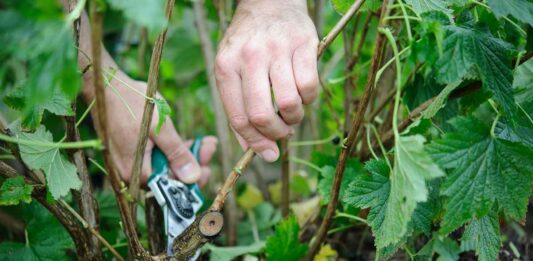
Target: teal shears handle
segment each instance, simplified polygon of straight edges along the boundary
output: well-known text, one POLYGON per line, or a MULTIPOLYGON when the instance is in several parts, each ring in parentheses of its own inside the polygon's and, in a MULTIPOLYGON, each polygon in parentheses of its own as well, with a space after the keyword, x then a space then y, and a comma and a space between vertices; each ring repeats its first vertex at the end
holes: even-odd
MULTIPOLYGON (((164 154, 159 148, 155 147, 152 153, 152 174, 147 181, 150 182, 154 178, 160 175, 166 175, 169 171, 168 160, 164 154)), ((199 157, 200 151, 202 144, 202 138, 200 137, 194 140, 190 148, 191 152, 196 160, 199 161, 199 157)), ((186 184, 186 186, 200 197, 203 202, 204 198, 201 192, 197 183, 191 184, 186 184)))

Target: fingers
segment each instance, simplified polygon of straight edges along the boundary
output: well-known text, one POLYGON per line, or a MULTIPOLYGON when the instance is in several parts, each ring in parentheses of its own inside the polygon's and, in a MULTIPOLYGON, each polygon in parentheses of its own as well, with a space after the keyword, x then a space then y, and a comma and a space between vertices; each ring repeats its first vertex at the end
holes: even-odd
POLYGON ((198 185, 200 188, 204 186, 207 182, 211 174, 211 171, 209 167, 202 166, 201 169, 201 175, 199 180, 198 181, 198 185))
POLYGON ((241 89, 241 78, 235 69, 236 63, 232 62, 232 56, 219 52, 216 62, 216 78, 220 96, 230 124, 232 128, 242 139, 240 143, 245 149, 250 147, 267 161, 275 161, 279 155, 279 151, 275 142, 262 135, 251 123, 246 112, 243 97, 243 93, 241 89))
POLYGON ((293 74, 292 62, 290 56, 285 56, 274 62, 273 63, 270 69, 270 77, 276 104, 283 119, 287 124, 297 124, 303 119, 304 113, 301 97, 296 86, 293 74))
POLYGON ((272 140, 280 139, 289 135, 291 129, 281 118, 276 112, 272 103, 269 75, 268 60, 262 55, 259 49, 249 47, 243 49, 243 67, 241 68, 242 86, 243 95, 246 113, 252 125, 262 134, 272 140))
POLYGON ((313 40, 297 48, 294 53, 292 61, 295 81, 301 98, 304 104, 310 104, 315 100, 318 94, 318 82, 317 59, 317 40, 313 40))
MULTIPOLYGON (((218 140, 216 137, 212 136, 206 136, 201 139, 201 144, 199 154, 199 159, 197 159, 201 167, 202 166, 208 166, 208 165, 216 151, 218 140)), ((188 148, 190 149, 192 145, 193 141, 194 140, 187 140, 185 143, 188 148)))
POLYGON ((151 134, 153 140, 156 146, 158 146, 168 159, 170 168, 177 178, 178 179, 185 183, 194 183, 200 178, 201 172, 199 164, 194 158, 188 147, 182 140, 171 123, 168 118, 162 127, 159 135, 151 134))

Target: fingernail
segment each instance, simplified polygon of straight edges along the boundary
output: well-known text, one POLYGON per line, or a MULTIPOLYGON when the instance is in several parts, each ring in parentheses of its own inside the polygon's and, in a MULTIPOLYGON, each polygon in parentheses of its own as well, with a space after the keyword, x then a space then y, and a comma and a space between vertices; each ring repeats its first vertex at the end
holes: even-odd
POLYGON ((184 165, 179 169, 180 174, 181 173, 186 174, 190 172, 191 172, 192 168, 193 168, 192 163, 188 163, 184 165))
POLYGON ((271 162, 277 160, 278 156, 276 152, 272 150, 268 149, 260 153, 261 157, 265 160, 271 162))

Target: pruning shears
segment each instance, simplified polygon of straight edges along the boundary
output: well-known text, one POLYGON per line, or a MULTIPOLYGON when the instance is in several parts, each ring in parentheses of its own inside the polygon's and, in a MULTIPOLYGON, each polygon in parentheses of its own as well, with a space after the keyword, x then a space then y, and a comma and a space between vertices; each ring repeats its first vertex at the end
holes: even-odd
MULTIPOLYGON (((168 161, 164 154, 158 148, 154 148, 152 155, 152 166, 153 172, 148 181, 148 186, 153 193, 158 203, 163 209, 165 232, 167 236, 167 256, 174 256, 172 246, 174 239, 184 232, 194 221, 197 213, 203 204, 204 198, 197 184, 197 183, 187 185, 177 180, 169 178, 169 170, 168 161)), ((202 141, 201 138, 196 138, 191 147, 191 151, 195 158, 199 161, 199 153, 202 141)), ((191 261, 196 260, 200 254, 200 250, 197 250, 195 254, 187 260, 191 261)))

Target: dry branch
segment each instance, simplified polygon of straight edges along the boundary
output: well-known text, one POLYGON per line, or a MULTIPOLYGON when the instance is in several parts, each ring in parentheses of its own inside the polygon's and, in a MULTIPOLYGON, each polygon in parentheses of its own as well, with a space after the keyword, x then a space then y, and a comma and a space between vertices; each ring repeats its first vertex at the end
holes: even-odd
POLYGON ((141 244, 137 235, 134 221, 129 204, 125 196, 121 191, 122 186, 122 182, 110 153, 108 136, 109 132, 107 124, 107 116, 105 90, 103 84, 102 59, 102 27, 103 17, 99 7, 99 1, 93 0, 90 7, 91 19, 91 48, 93 60, 92 66, 93 70, 94 85, 96 100, 97 120, 96 124, 97 130, 102 140, 104 147, 102 151, 109 179, 117 200, 118 207, 131 254, 136 258, 149 261, 150 257, 141 244))
MULTIPOLYGON (((32 193, 32 197, 38 201, 42 205, 49 210, 49 211, 65 228, 73 240, 75 245, 77 256, 80 260, 85 260, 89 261, 91 260, 86 253, 90 252, 90 247, 88 244, 90 239, 85 232, 68 211, 58 204, 51 203, 47 200, 46 191, 43 186, 34 186, 32 193)), ((9 178, 20 176, 15 169, 8 165, 4 162, 0 161, 0 175, 9 178)), ((41 184, 27 178, 24 181, 28 184, 33 185, 41 184)))
MULTIPOLYGON (((371 62, 371 66, 369 71, 364 93, 359 103, 356 116, 353 120, 351 126, 348 136, 342 150, 336 167, 336 171, 331 189, 331 194, 325 216, 308 254, 305 260, 313 260, 320 249, 322 243, 326 236, 334 214, 338 200, 340 186, 346 165, 347 161, 356 142, 355 140, 362 123, 370 98, 372 92, 374 88, 376 75, 379 68, 383 50, 384 38, 383 34, 377 34, 375 42, 376 47, 371 62)), ((378 26, 383 27, 385 23, 384 17, 386 17, 388 9, 388 0, 384 0, 382 5, 379 23, 378 26)))
MULTIPOLYGON (((140 184, 140 179, 143 161, 144 152, 146 147, 154 110, 154 104, 151 100, 145 99, 144 109, 138 138, 136 145, 135 155, 133 163, 129 191, 129 192, 135 200, 139 198, 140 184)), ((152 53, 147 84, 146 97, 154 98, 157 92, 157 88, 159 80, 160 63, 167 32, 167 28, 165 28, 159 34, 155 42, 152 53)), ((174 5, 174 0, 167 0, 166 3, 165 12, 167 20, 170 20, 174 5)), ((132 207, 132 213, 135 213, 135 205, 133 202, 132 207)))
POLYGON ((281 209, 283 217, 287 217, 289 214, 289 206, 290 192, 289 188, 290 170, 290 160, 289 162, 290 153, 288 143, 289 145, 289 138, 285 138, 281 140, 281 154, 282 152, 281 161, 282 166, 281 177, 281 209))

